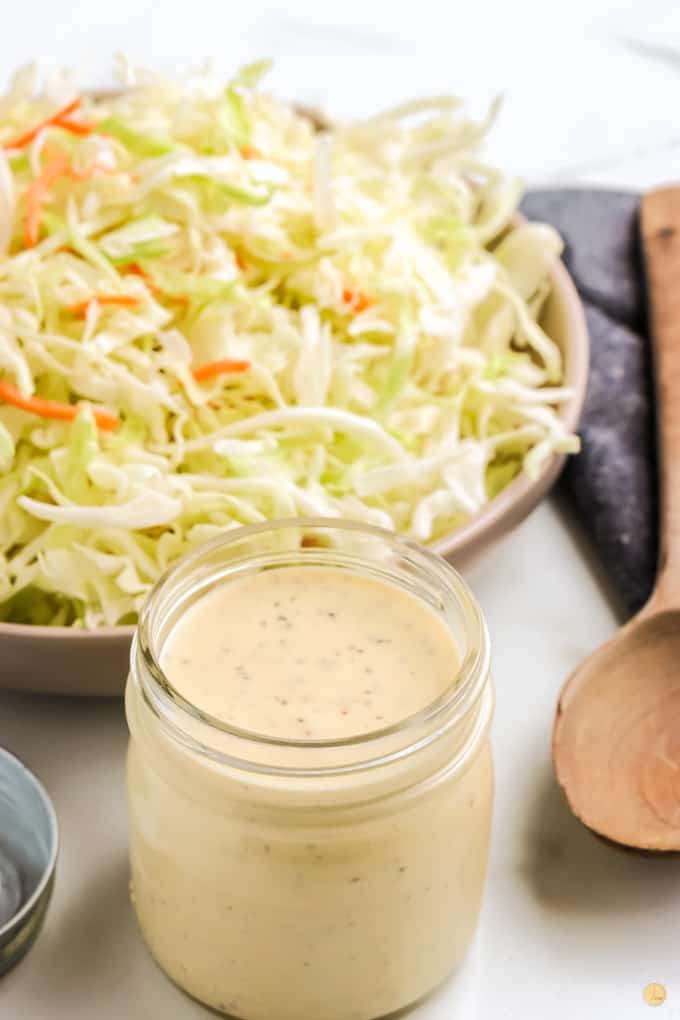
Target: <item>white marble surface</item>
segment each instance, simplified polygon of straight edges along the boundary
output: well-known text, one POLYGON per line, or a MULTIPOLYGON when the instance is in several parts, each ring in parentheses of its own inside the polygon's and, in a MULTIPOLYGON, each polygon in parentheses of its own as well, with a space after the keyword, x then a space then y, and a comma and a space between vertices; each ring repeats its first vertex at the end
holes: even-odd
MULTIPOLYGON (((489 152, 534 183, 576 182, 640 188, 680 177, 680 8, 670 0, 551 3, 538 0, 406 3, 347 0, 340 6, 305 0, 209 1, 116 0, 112 3, 25 0, 2 20, 0 62, 4 73, 33 56, 52 69, 59 63, 79 64, 87 82, 104 82, 110 53, 116 49, 169 68, 197 63, 210 54, 225 71, 238 63, 268 53, 278 60, 273 82, 278 91, 348 115, 368 112, 405 96, 435 91, 459 91, 478 108, 501 90, 507 103, 489 152)), ((489 618, 495 649, 498 704, 494 733, 498 788, 489 882, 480 938, 462 975, 412 1016, 421 1020, 643 1020, 650 1012, 641 989, 652 979, 667 986, 668 1000, 651 1015, 667 1020, 680 1019, 680 862, 626 855, 596 841, 571 818, 554 786, 548 750, 552 715, 559 684, 584 655, 610 634, 616 622, 589 558, 562 512, 548 503, 468 575, 489 618)), ((43 777, 54 799, 62 827, 62 851, 55 897, 43 935, 29 957, 0 984, 0 1019, 14 1020, 207 1020, 207 1013, 175 990, 155 968, 144 951, 128 907, 123 771, 126 734, 121 704, 0 696, 0 742, 22 757, 43 777)))

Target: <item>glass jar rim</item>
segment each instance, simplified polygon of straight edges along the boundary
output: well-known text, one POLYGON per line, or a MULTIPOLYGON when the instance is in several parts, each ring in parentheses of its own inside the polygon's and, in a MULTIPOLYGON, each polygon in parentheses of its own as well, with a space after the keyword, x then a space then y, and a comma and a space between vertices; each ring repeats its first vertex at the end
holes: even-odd
MULTIPOLYGON (((440 556, 415 542, 379 527, 341 518, 319 517, 288 518, 235 528, 202 544, 179 559, 159 578, 149 593, 142 608, 131 651, 131 674, 140 684, 146 703, 184 745, 213 759, 251 771, 285 775, 331 775, 383 765, 430 743, 464 716, 471 707, 479 702, 489 673, 490 648, 487 629, 479 604, 458 571, 440 556), (391 550, 403 554, 450 596, 454 597, 463 614, 466 639, 465 652, 446 689, 423 708, 387 726, 354 735, 327 739, 305 739, 277 737, 238 727, 201 710, 175 688, 164 673, 154 641, 155 617, 179 578, 189 574, 214 553, 265 534, 294 528, 299 531, 338 531, 368 536, 381 541, 391 550), (181 718, 235 738, 248 746, 300 750, 331 750, 375 745, 386 738, 411 731, 416 735, 425 724, 432 727, 425 736, 394 752, 342 766, 299 768, 256 764, 211 748, 182 729, 181 718)), ((304 566, 304 559, 313 555, 302 546, 296 553, 302 558, 295 565, 304 566)), ((277 556, 264 554, 264 561, 275 567, 277 556)))

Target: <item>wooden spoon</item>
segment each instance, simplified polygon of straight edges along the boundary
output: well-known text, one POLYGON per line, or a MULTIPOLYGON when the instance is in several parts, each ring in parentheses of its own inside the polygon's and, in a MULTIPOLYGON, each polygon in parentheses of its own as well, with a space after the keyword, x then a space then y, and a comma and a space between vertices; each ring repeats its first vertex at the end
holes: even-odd
POLYGON ((573 813, 594 832, 626 846, 649 850, 680 851, 680 187, 670 187, 647 194, 642 201, 641 225, 648 285, 656 380, 660 490, 660 557, 655 589, 647 605, 611 640, 582 663, 566 683, 559 700, 553 734, 553 758, 557 777, 573 813))

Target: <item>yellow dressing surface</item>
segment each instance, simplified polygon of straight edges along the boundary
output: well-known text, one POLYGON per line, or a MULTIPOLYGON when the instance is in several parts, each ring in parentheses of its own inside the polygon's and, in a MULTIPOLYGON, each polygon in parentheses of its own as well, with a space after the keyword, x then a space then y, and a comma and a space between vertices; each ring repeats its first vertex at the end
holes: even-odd
POLYGON ((459 663, 458 651, 445 624, 424 601, 379 579, 327 567, 291 567, 256 573, 224 585, 203 596, 177 623, 165 644, 160 664, 169 681, 192 704, 221 721, 250 731, 278 738, 320 740, 356 736, 400 722, 428 706, 453 683, 459 663))

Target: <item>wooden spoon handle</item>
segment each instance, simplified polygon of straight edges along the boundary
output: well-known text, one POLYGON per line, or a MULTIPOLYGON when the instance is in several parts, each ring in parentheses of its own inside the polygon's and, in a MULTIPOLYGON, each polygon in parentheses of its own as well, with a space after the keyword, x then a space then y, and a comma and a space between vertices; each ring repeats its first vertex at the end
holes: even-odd
POLYGON ((642 198, 641 228, 648 286, 649 311, 654 354, 659 462, 660 503, 660 557, 656 588, 653 598, 654 608, 680 606, 680 187, 674 186, 653 191, 642 198))

